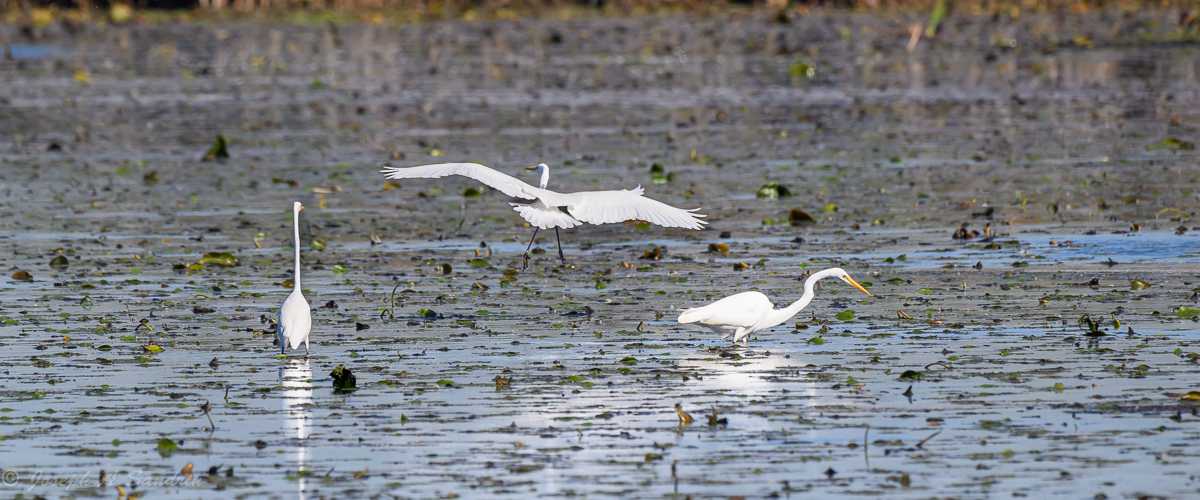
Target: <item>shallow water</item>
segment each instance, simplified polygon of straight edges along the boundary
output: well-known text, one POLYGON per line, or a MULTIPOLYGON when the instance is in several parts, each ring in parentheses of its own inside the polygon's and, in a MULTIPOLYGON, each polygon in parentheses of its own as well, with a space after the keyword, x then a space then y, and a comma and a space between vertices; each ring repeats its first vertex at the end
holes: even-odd
POLYGON ((1174 32, 1152 12, 1064 18, 963 18, 907 53, 907 20, 819 13, 782 26, 757 17, 606 19, 408 26, 293 26, 243 23, 89 27, 72 35, 52 25, 31 41, 4 27, 13 59, 0 62, 0 216, 3 267, 30 272, 33 280, 0 282, 0 461, 13 496, 108 497, 116 486, 158 497, 207 497, 213 490, 275 498, 509 496, 754 497, 804 495, 903 498, 1195 496, 1196 413, 1180 396, 1195 388, 1197 254, 1194 231, 1197 100, 1195 46, 1148 41, 1174 32), (561 233, 569 266, 559 268, 553 235, 539 233, 530 270, 514 274, 530 232, 496 192, 464 199, 468 179, 414 180, 385 191, 379 167, 478 160, 533 182, 522 166, 546 161, 558 191, 644 187, 651 198, 708 214, 705 232, 618 225, 585 227, 561 233), (786 324, 751 336, 746 348, 674 322, 679 310, 754 288, 782 303, 799 297, 803 272, 841 265, 874 295, 827 282, 812 305, 786 324), (278 356, 269 325, 292 277, 290 204, 302 200, 303 287, 314 308, 313 353, 278 356), (354 370, 358 391, 336 393, 329 373, 339 364, 354 370), (199 162, 218 132, 230 138, 230 160, 199 162), (183 269, 213 251, 232 252, 239 265, 183 269), (996 233, 992 241, 951 239, 962 222, 996 233), (754 193, 770 180, 790 187, 792 197, 760 200, 754 193), (1104 336, 1090 336, 1079 319, 1101 319, 1104 336), (816 224, 790 225, 793 208, 812 214, 816 224), (674 403, 697 419, 681 426, 674 403), (816 68, 812 79, 794 70, 799 62, 816 68), (667 249, 658 260, 641 258, 657 245, 667 249), (674 177, 656 183, 653 162, 674 177), (197 410, 207 400, 215 427, 197 410), (69 267, 48 266, 60 250, 69 267), (708 425, 712 408, 728 423, 708 425))

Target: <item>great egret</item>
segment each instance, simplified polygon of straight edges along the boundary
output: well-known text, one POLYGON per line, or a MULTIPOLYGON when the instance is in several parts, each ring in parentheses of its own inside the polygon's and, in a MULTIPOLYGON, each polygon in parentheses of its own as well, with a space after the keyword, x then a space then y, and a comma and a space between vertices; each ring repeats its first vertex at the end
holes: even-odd
POLYGON ((595 224, 615 223, 635 219, 642 220, 661 226, 701 230, 706 222, 700 219, 706 216, 692 213, 700 209, 683 210, 642 196, 643 190, 640 185, 632 190, 560 193, 546 189, 549 178, 549 167, 543 163, 527 168, 541 172, 539 187, 535 187, 508 175, 483 165, 472 163, 444 163, 404 168, 390 167, 380 170, 389 179, 416 178, 439 178, 450 175, 460 175, 477 180, 509 196, 536 201, 528 204, 510 203, 518 214, 536 228, 524 255, 524 269, 528 263, 528 254, 538 230, 555 228, 560 258, 566 264, 558 237, 558 228, 572 228, 586 223, 595 224))
POLYGON ((781 324, 790 319, 809 304, 815 295, 814 288, 820 279, 836 276, 869 296, 871 294, 854 280, 842 268, 831 268, 811 275, 804 283, 804 292, 801 298, 786 308, 777 309, 767 296, 757 291, 739 293, 719 300, 706 306, 684 310, 677 319, 680 324, 698 323, 726 336, 732 335, 734 343, 747 338, 752 333, 781 324))
POLYGON ((299 215, 300 211, 305 210, 301 203, 296 201, 293 210, 295 258, 294 280, 294 289, 288 296, 281 307, 277 327, 277 332, 280 342, 282 355, 289 344, 295 351, 303 342, 307 355, 309 351, 309 337, 311 326, 310 306, 302 294, 300 274, 300 258, 299 215))

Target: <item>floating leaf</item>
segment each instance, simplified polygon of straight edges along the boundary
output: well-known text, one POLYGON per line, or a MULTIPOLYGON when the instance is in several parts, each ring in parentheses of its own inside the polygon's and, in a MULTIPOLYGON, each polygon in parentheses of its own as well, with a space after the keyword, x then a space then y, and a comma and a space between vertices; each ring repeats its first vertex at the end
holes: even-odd
POLYGON ((1130 290, 1140 290, 1149 287, 1150 285, 1149 283, 1142 280, 1131 280, 1130 285, 1130 290))
POLYGON ((1200 313, 1200 309, 1189 308, 1185 306, 1180 306, 1176 311, 1177 316, 1181 318, 1188 319, 1193 317, 1200 313))
POLYGON ((822 212, 828 213, 832 213, 837 211, 837 206, 833 203, 826 203, 821 208, 822 212))
POLYGON ((322 251, 326 248, 326 241, 322 238, 313 238, 310 242, 310 246, 313 250, 322 251))
POLYGON ((855 312, 852 310, 845 310, 835 315, 836 318, 840 320, 847 321, 851 320, 855 318, 855 312))
POLYGON ((788 72, 789 76, 793 78, 800 78, 802 77, 811 78, 815 76, 815 68, 808 64, 801 62, 796 62, 789 67, 788 72))
POLYGON ((49 265, 54 268, 66 268, 69 264, 69 260, 62 254, 58 255, 50 261, 49 265))
POLYGON ((465 198, 476 198, 481 197, 481 192, 474 188, 469 188, 465 190, 462 193, 465 198))
POLYGON ((727 255, 730 250, 729 245, 725 243, 712 243, 708 245, 708 252, 713 253, 718 253, 722 255, 727 255))
POLYGON ((763 186, 756 192, 756 197, 761 198, 776 199, 791 196, 791 192, 786 186, 778 184, 774 181, 773 181, 763 186))
POLYGON ((212 146, 202 159, 202 161, 207 162, 224 159, 228 159, 230 156, 227 149, 227 141, 222 134, 218 134, 212 146))
POLYGON ((33 276, 28 272, 23 270, 19 270, 12 275, 12 279, 20 281, 25 281, 29 282, 33 281, 33 276))
POLYGON ((202 256, 198 264, 213 264, 223 266, 233 266, 237 264, 237 260, 230 252, 208 252, 202 256))
POLYGON ((819 344, 824 344, 828 341, 820 337, 815 337, 807 340, 807 343, 821 345, 819 344))
POLYGON ((340 265, 335 265, 331 268, 334 273, 340 274, 347 273, 349 272, 349 268, 339 264, 340 265))
POLYGON ((417 311, 417 316, 425 318, 436 318, 439 314, 435 311, 430 309, 426 309, 422 308, 417 311))
POLYGON ((1200 401, 1200 391, 1189 391, 1189 392, 1181 396, 1180 399, 1186 401, 1200 401))
POLYGON ((620 363, 627 365, 633 365, 638 363, 638 361, 635 357, 628 357, 621 358, 620 363))
POLYGON ((448 386, 452 387, 458 385, 453 382, 453 381, 446 379, 441 379, 436 382, 438 386, 448 386))
POLYGON ((1189 150, 1194 149, 1194 143, 1189 141, 1182 141, 1173 137, 1165 139, 1160 143, 1162 147, 1170 149, 1184 149, 1189 150))
POLYGON ((793 209, 789 214, 788 219, 792 226, 796 226, 804 224, 809 224, 816 223, 815 219, 810 215, 804 211, 799 209, 793 209))
POLYGON ((900 375, 900 381, 915 381, 923 379, 925 376, 924 374, 913 370, 907 370, 900 375))
POLYGON ((438 274, 447 275, 451 274, 453 269, 451 265, 447 263, 443 263, 434 267, 434 272, 438 274))
POLYGON ((478 259, 473 259, 469 261, 469 266, 473 268, 482 268, 487 267, 491 264, 486 260, 476 258, 478 259))
POLYGON ((164 437, 159 440, 156 447, 159 454, 165 457, 170 456, 175 451, 180 449, 176 443, 169 439, 164 437))
POLYGON ((149 344, 142 346, 144 350, 155 354, 160 353, 165 350, 159 346, 155 344, 149 344))
POLYGON ((750 264, 743 262, 738 262, 733 265, 733 270, 738 271, 749 269, 751 266, 750 264))
POLYGON ((384 183, 381 190, 384 191, 389 191, 395 189, 401 189, 401 185, 398 183, 393 181, 389 181, 384 183))

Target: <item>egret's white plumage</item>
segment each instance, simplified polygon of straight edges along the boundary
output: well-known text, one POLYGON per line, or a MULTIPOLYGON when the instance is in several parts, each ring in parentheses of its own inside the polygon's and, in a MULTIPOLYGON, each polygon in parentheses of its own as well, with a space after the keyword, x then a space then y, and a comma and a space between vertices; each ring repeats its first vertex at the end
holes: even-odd
POLYGON ((871 294, 855 281, 842 268, 831 268, 811 275, 804 283, 804 292, 801 298, 786 308, 777 309, 767 296, 757 291, 745 292, 726 297, 706 306, 684 310, 677 319, 680 324, 698 323, 726 336, 732 336, 735 343, 746 338, 752 333, 784 323, 808 305, 815 296, 814 286, 823 278, 834 277, 841 279, 866 294, 871 294))
POLYGON ((277 327, 282 354, 288 346, 297 350, 302 342, 308 354, 309 349, 309 336, 311 328, 310 306, 302 294, 300 269, 299 212, 305 209, 300 202, 294 202, 294 241, 295 252, 294 289, 288 296, 281 307, 277 327))
POLYGON ((644 197, 641 185, 632 190, 598 191, 560 193, 546 189, 549 178, 549 168, 545 163, 529 168, 541 171, 539 188, 483 165, 472 163, 447 163, 404 168, 390 167, 381 170, 388 179, 419 178, 439 178, 450 175, 460 175, 477 180, 509 196, 535 201, 529 204, 511 203, 515 210, 535 228, 535 236, 538 229, 572 228, 584 224, 605 224, 637 219, 661 226, 703 230, 705 215, 692 213, 700 209, 684 210, 644 197))

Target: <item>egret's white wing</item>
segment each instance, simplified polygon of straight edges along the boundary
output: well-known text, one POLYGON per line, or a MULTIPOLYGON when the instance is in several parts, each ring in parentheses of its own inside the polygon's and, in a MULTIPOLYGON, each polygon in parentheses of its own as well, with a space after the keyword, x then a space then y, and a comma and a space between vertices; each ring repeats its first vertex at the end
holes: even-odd
POLYGON ((569 215, 555 208, 549 208, 535 204, 528 204, 510 203, 521 216, 532 225, 541 229, 548 229, 557 227, 567 229, 582 225, 582 223, 569 215))
POLYGON ((460 175, 474 179, 495 189, 509 196, 526 199, 535 199, 538 189, 513 177, 483 165, 472 163, 443 163, 404 168, 400 167, 388 167, 381 170, 387 179, 418 178, 439 178, 451 175, 460 175))
POLYGON ((311 328, 310 306, 300 293, 293 291, 285 300, 280 310, 280 318, 277 327, 282 342, 295 348, 309 335, 311 328))
POLYGON ((678 323, 701 323, 706 325, 750 328, 760 321, 765 314, 774 308, 770 300, 760 292, 743 292, 722 299, 703 307, 688 309, 682 312, 678 319, 678 323))
POLYGON ((578 220, 593 224, 616 223, 634 219, 643 220, 663 227, 678 227, 700 230, 706 222, 700 219, 706 216, 692 213, 700 209, 683 210, 642 196, 643 191, 640 186, 633 190, 583 192, 546 196, 547 202, 566 206, 569 213, 578 220), (555 198, 561 199, 561 203, 554 203, 555 198))

